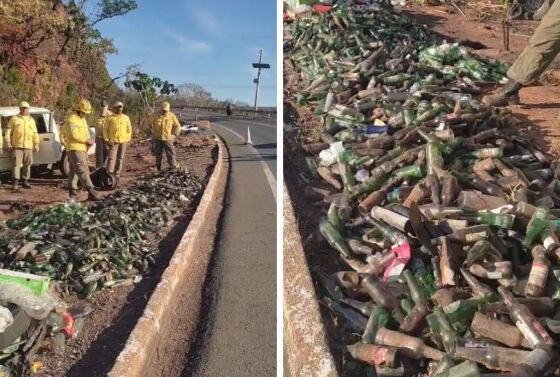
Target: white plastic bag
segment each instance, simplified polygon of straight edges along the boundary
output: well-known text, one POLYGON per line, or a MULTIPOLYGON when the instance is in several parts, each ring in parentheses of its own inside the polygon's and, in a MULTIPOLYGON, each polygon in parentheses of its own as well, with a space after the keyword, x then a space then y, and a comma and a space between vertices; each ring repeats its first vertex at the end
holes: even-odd
POLYGON ((12 325, 13 321, 13 316, 10 310, 4 306, 0 306, 0 333, 4 332, 8 327, 12 325))
POLYGON ((8 302, 19 306, 31 317, 38 320, 41 320, 47 317, 52 310, 56 308, 64 308, 65 304, 48 293, 38 296, 25 287, 14 283, 0 282, 0 302, 8 302))
POLYGON ((338 162, 339 155, 344 149, 343 142, 339 141, 339 142, 332 143, 328 149, 322 150, 319 154, 320 164, 324 166, 328 167, 338 162))

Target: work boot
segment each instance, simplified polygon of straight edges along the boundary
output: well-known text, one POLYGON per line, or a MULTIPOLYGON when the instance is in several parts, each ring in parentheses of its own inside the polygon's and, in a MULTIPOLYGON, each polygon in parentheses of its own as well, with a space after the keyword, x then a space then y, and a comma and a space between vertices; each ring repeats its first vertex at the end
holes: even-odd
POLYGON ((23 180, 22 187, 26 189, 30 189, 33 187, 29 184, 28 180, 23 180))
POLYGON ((19 192, 19 180, 15 179, 13 181, 13 191, 15 192, 19 192))
POLYGON ((69 188, 69 195, 70 199, 73 199, 77 197, 77 193, 75 189, 71 188, 69 188))
POLYGON ((487 105, 491 106, 500 107, 510 105, 519 104, 519 90, 522 88, 522 84, 519 83, 512 79, 509 79, 505 86, 498 91, 494 94, 485 96, 482 98, 482 102, 487 105))
POLYGON ((97 201, 102 199, 102 197, 92 188, 91 188, 87 190, 88 192, 88 200, 93 201, 97 201))

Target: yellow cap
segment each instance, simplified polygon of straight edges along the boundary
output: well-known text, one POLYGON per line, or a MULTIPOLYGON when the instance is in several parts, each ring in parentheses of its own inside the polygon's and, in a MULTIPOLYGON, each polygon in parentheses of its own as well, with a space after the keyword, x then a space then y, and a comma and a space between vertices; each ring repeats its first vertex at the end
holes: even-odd
POLYGON ((29 108, 30 106, 28 102, 23 101, 23 102, 20 103, 19 107, 22 108, 29 108))
POLYGON ((80 111, 86 114, 90 114, 92 112, 92 108, 90 102, 86 99, 80 99, 75 105, 73 110, 80 111))
POLYGON ((166 101, 161 104, 161 109, 164 111, 170 111, 170 103, 166 101))
POLYGON ((122 103, 123 102, 117 101, 114 105, 115 108, 119 107, 123 107, 124 109, 124 104, 122 103))

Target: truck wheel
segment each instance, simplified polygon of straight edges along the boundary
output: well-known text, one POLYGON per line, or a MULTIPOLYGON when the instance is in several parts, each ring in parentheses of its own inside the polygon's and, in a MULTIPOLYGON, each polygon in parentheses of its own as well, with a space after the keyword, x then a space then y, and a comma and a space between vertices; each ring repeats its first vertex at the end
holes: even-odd
POLYGON ((64 177, 67 177, 69 173, 69 164, 68 157, 65 151, 63 151, 62 157, 60 161, 59 162, 59 169, 64 177))

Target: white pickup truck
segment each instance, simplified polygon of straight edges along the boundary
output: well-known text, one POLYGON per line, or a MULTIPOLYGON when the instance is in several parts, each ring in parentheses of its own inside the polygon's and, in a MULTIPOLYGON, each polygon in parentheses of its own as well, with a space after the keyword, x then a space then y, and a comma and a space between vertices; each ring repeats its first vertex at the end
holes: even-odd
MULTIPOLYGON (((68 162, 64 148, 61 143, 60 131, 58 126, 55 121, 54 113, 46 108, 30 107, 30 115, 35 119, 40 141, 39 152, 33 154, 33 166, 42 166, 51 170, 58 168, 64 175, 68 175, 68 162)), ((19 107, 0 107, 0 121, 2 128, 2 133, 1 137, 4 139, 9 119, 19 113, 19 107)), ((0 171, 11 170, 11 162, 10 153, 6 147, 5 138, 3 152, 0 156, 0 171)), ((95 154, 95 145, 88 149, 88 155, 95 154)), ((94 127, 90 127, 91 138, 95 138, 95 131, 94 127)))

